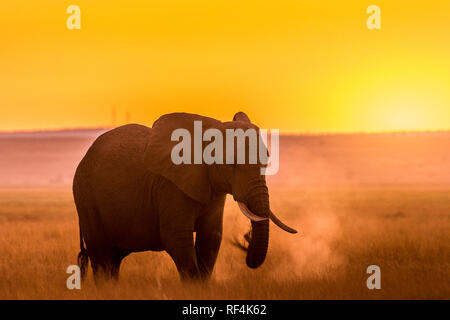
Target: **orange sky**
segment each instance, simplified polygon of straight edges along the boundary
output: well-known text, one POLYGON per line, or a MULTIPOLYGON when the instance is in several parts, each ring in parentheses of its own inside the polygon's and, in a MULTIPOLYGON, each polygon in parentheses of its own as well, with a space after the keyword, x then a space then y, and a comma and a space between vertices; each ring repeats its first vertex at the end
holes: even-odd
POLYGON ((149 125, 162 114, 177 111, 194 112, 228 121, 238 109, 247 112, 252 120, 263 128, 278 128, 285 132, 336 132, 450 129, 450 0, 409 1, 403 0, 349 1, 214 1, 172 1, 79 0, 63 1, 40 0, 36 1, 2 0, 0 7, 0 131, 100 126, 112 125, 112 108, 117 112, 116 125, 126 122, 126 112, 130 113, 131 121, 149 125), (68 30, 66 26, 66 9, 71 3, 81 7, 81 30, 68 30), (381 30, 368 30, 366 8, 374 3, 381 8, 381 30))

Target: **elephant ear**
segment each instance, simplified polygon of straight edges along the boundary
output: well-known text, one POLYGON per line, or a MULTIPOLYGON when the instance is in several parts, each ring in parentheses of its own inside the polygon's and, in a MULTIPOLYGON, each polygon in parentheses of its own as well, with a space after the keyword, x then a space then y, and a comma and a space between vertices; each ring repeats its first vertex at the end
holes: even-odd
MULTIPOLYGON (((194 164, 193 160, 194 148, 194 121, 201 121, 202 127, 202 133, 209 128, 216 128, 220 130, 222 127, 222 122, 214 119, 198 115, 186 113, 173 113, 164 115, 154 122, 148 141, 144 156, 144 160, 150 172, 160 175, 174 183, 178 188, 191 198, 201 203, 206 203, 210 200, 212 191, 209 179, 207 165, 203 162, 200 164, 194 164), (178 129, 185 129, 190 133, 191 151, 192 158, 190 164, 181 163, 177 165, 171 159, 172 149, 182 141, 171 141, 172 133, 178 129)), ((196 138, 201 141, 203 137, 196 138)))
POLYGON ((243 112, 238 112, 234 115, 233 120, 234 121, 240 121, 248 123, 252 123, 251 122, 248 116, 243 112))

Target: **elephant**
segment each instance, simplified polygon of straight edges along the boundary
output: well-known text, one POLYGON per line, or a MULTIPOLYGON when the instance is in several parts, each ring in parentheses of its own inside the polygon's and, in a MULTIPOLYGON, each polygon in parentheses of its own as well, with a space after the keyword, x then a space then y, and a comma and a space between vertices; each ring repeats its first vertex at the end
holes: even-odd
POLYGON ((94 274, 94 279, 118 279, 121 262, 129 253, 147 251, 166 251, 173 260, 182 280, 204 280, 209 278, 215 265, 222 238, 224 204, 227 194, 231 194, 245 215, 250 218, 251 226, 246 261, 248 267, 257 268, 264 262, 268 248, 269 232, 269 220, 288 232, 298 232, 280 221, 270 209, 268 189, 265 178, 260 172, 261 164, 192 164, 184 163, 176 165, 171 159, 171 152, 176 142, 171 140, 171 132, 182 127, 193 133, 193 121, 202 121, 203 128, 214 128, 224 132, 229 128, 252 129, 259 130, 243 112, 237 112, 232 121, 224 122, 208 117, 187 113, 174 113, 163 115, 149 127, 137 124, 128 124, 113 129, 99 136, 90 147, 76 169, 73 182, 73 195, 79 219, 80 250, 78 260, 82 278, 86 276, 89 260, 94 274))

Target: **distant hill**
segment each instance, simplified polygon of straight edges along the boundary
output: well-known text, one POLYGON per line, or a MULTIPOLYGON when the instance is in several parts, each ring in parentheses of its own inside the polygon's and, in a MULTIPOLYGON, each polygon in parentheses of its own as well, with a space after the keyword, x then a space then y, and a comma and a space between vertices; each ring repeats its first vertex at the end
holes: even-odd
POLYGON ((31 131, 4 132, 0 132, 0 138, 4 138, 23 137, 21 138, 30 137, 95 137, 111 129, 112 128, 89 128, 85 129, 73 129, 53 130, 31 131))

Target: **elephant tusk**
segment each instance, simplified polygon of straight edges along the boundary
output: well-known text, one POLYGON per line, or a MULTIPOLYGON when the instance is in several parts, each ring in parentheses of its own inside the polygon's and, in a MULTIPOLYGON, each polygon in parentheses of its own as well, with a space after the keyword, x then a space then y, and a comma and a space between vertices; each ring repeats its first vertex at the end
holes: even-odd
POLYGON ((249 208, 243 203, 238 201, 238 205, 241 211, 245 216, 251 220, 256 222, 261 221, 268 220, 269 218, 262 217, 258 216, 249 210, 249 208))
MULTIPOLYGON (((268 220, 269 218, 266 218, 258 216, 252 212, 250 210, 244 203, 240 202, 238 202, 239 207, 242 212, 245 216, 251 220, 256 222, 261 221, 268 220)), ((271 220, 279 227, 287 232, 295 234, 296 233, 298 231, 286 225, 280 220, 277 218, 273 212, 270 212, 270 221, 271 220)))
POLYGON ((270 220, 272 220, 277 226, 286 231, 293 234, 297 233, 297 230, 294 229, 289 227, 282 222, 277 218, 273 212, 270 212, 270 220))

